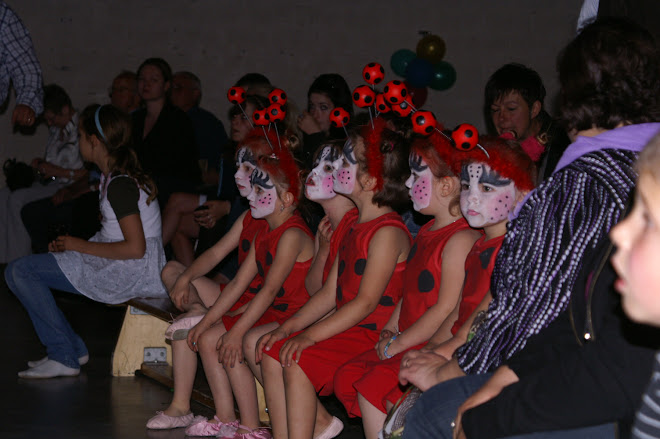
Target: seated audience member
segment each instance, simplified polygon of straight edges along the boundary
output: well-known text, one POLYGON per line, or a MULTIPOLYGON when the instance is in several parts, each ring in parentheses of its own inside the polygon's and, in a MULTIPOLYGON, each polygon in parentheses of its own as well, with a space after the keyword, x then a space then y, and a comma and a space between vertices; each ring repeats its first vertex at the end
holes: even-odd
MULTIPOLYGON (((194 250, 192 240, 204 235, 203 230, 209 230, 205 237, 201 250, 209 249, 232 226, 235 219, 247 209, 247 203, 243 202, 241 197, 236 197, 236 186, 233 181, 229 182, 227 178, 232 178, 236 170, 233 154, 236 145, 245 139, 252 128, 250 122, 236 105, 230 110, 231 142, 227 144, 222 156, 223 168, 223 179, 218 182, 217 194, 208 201, 206 195, 180 192, 173 194, 163 213, 163 244, 171 243, 175 258, 179 262, 188 267, 194 259, 194 250), (235 203, 238 210, 228 217, 235 203)), ((250 95, 242 105, 246 114, 250 115, 257 109, 266 108, 269 104, 268 100, 257 95, 250 95)))
POLYGON ((273 87, 269 79, 264 74, 252 72, 254 73, 248 73, 244 75, 234 84, 243 88, 247 95, 258 95, 263 97, 267 97, 273 87))
POLYGON ((546 431, 541 437, 616 437, 611 423, 629 423, 644 388, 638 377, 651 369, 652 351, 635 345, 649 338, 630 335, 617 310, 617 304, 610 294, 613 277, 607 263, 606 235, 622 214, 635 182, 634 163, 640 150, 660 129, 660 103, 660 69, 657 47, 649 33, 632 23, 617 19, 603 19, 590 24, 565 48, 558 61, 561 90, 561 116, 574 142, 566 149, 551 178, 540 185, 517 210, 517 217, 512 221, 499 254, 491 282, 492 301, 486 317, 473 337, 454 354, 441 349, 404 358, 400 378, 426 390, 406 417, 405 438, 452 437, 451 422, 456 422, 456 437, 502 437, 546 431), (501 392, 500 396, 475 408, 501 392), (477 391, 486 382, 485 390, 477 391))
POLYGON ((132 113, 133 129, 133 144, 143 168, 154 180, 158 189, 159 204, 164 208, 170 195, 175 192, 193 192, 201 183, 201 175, 193 126, 187 115, 169 102, 172 74, 169 64, 161 58, 149 58, 142 63, 138 70, 138 93, 144 104, 144 107, 132 113))
POLYGON ((307 98, 307 109, 298 118, 298 128, 303 132, 303 143, 302 160, 306 169, 311 169, 313 154, 326 140, 345 139, 346 135, 344 129, 332 127, 329 117, 332 110, 337 107, 341 107, 347 111, 352 119, 353 113, 353 104, 351 91, 343 77, 338 74, 323 74, 316 78, 309 88, 307 98))
POLYGON ((31 240, 32 253, 43 253, 48 251, 48 245, 58 234, 67 234, 84 239, 90 238, 100 228, 98 202, 98 185, 99 173, 95 166, 89 165, 92 170, 88 170, 72 183, 59 189, 53 196, 34 201, 27 204, 21 209, 21 218, 31 240))
MULTIPOLYGON (((660 220, 660 137, 656 136, 640 155, 637 166, 639 173, 637 192, 633 208, 629 215, 612 229, 610 236, 617 249, 611 260, 619 278, 614 287, 621 293, 623 310, 632 320, 660 327, 660 284, 657 277, 657 250, 660 243, 660 230, 652 226, 660 220)), ((638 439, 654 437, 660 437, 660 414, 659 389, 660 355, 656 353, 653 373, 636 416, 632 433, 633 438, 638 439)))
POLYGON ((58 236, 49 246, 50 253, 26 256, 10 263, 5 270, 5 278, 8 286, 25 307, 42 344, 46 347, 47 357, 28 363, 29 369, 18 373, 19 377, 27 379, 38 379, 79 375, 80 369, 89 359, 89 353, 82 338, 76 334, 55 302, 51 288, 84 296, 103 303, 118 304, 135 297, 168 297, 160 278, 160 270, 166 264, 161 240, 160 211, 156 198, 156 188, 151 179, 142 172, 135 154, 129 144, 131 123, 128 115, 110 105, 91 105, 84 110, 80 118, 80 149, 85 160, 95 163, 102 172, 100 204, 103 218, 101 231, 88 241, 65 235, 58 236))
POLYGON ((201 82, 197 76, 190 72, 182 71, 174 74, 172 81, 171 101, 173 105, 187 113, 192 122, 199 154, 200 165, 203 171, 202 177, 204 184, 217 186, 220 172, 220 158, 223 149, 228 140, 223 123, 208 111, 199 107, 202 96, 201 82))
POLYGON ((44 117, 49 127, 49 134, 44 158, 34 158, 30 164, 42 177, 30 187, 19 189, 12 192, 7 188, 0 189, 0 263, 6 263, 16 258, 30 254, 30 238, 21 220, 20 213, 23 206, 29 202, 50 196, 86 172, 82 167, 83 163, 79 153, 77 124, 78 116, 68 95, 60 86, 53 84, 44 87, 44 117))
MULTIPOLYGON (((88 170, 71 184, 60 189, 52 196, 28 203, 21 209, 21 216, 23 223, 31 238, 32 252, 37 253, 47 252, 48 243, 59 234, 67 234, 84 239, 88 239, 96 233, 100 227, 97 189, 100 176, 100 172, 93 164, 89 163, 88 170)), ((127 113, 131 113, 138 108, 140 99, 137 93, 137 75, 129 71, 123 71, 115 77, 109 90, 111 105, 127 113)))
POLYGON ((505 132, 511 132, 517 139, 539 168, 538 178, 539 182, 551 174, 566 147, 570 142, 563 128, 544 110, 544 100, 546 93, 542 80, 537 72, 521 64, 511 63, 505 65, 492 74, 485 87, 484 110, 489 131, 500 136, 505 132))
POLYGON ((140 98, 137 89, 137 75, 133 72, 125 70, 115 77, 109 90, 110 103, 115 107, 129 114, 138 109, 140 104, 140 98))

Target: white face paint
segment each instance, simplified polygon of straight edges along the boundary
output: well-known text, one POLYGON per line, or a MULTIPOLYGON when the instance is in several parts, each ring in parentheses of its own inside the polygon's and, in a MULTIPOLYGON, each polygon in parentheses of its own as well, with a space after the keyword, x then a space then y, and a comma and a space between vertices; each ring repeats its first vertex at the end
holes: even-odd
POLYGON ((256 160, 251 150, 247 147, 243 147, 238 152, 236 166, 237 170, 234 176, 237 187, 241 196, 246 198, 251 191, 251 188, 250 178, 254 169, 256 168, 256 160))
POLYGON ((251 176, 251 185, 252 189, 247 198, 248 199, 252 216, 257 219, 266 217, 274 212, 276 203, 278 199, 277 191, 274 184, 267 173, 256 167, 251 176))
POLYGON ((336 193, 345 194, 351 194, 354 190, 357 177, 358 164, 355 154, 355 146, 350 138, 348 139, 343 148, 343 153, 341 157, 333 161, 333 188, 336 193))
POLYGON ((461 211, 471 227, 480 228, 496 224, 508 219, 508 215, 516 207, 516 190, 513 181, 502 177, 485 163, 472 163, 463 166, 461 174, 461 186, 460 203, 461 211))
POLYGON ((421 156, 414 152, 409 155, 409 165, 412 173, 405 183, 409 190, 409 196, 413 202, 413 206, 416 211, 421 211, 429 206, 432 194, 433 174, 425 161, 421 156))
POLYGON ((309 200, 324 200, 333 198, 336 194, 333 188, 333 162, 341 156, 337 149, 330 146, 324 146, 318 157, 314 167, 311 171, 306 181, 305 185, 306 195, 309 200))

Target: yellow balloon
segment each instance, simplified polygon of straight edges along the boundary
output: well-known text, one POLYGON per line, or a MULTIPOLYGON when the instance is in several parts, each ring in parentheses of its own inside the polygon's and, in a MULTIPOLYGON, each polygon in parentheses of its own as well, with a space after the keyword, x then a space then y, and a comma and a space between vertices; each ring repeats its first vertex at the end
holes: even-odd
POLYGON ((444 57, 446 50, 446 46, 444 40, 440 37, 436 35, 426 35, 417 43, 416 52, 417 56, 434 64, 439 63, 444 57))

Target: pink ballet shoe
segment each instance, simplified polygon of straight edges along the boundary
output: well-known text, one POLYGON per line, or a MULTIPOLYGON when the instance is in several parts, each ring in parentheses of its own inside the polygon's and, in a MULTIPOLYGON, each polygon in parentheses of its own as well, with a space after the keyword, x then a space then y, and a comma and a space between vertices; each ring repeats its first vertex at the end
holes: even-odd
POLYGON ((221 422, 215 415, 214 417, 215 423, 209 422, 208 418, 203 418, 198 422, 193 424, 186 428, 185 433, 188 436, 234 437, 240 424, 239 419, 228 423, 221 422))
POLYGON ((224 436, 218 435, 217 437, 225 439, 272 439, 272 435, 269 428, 262 427, 262 428, 251 429, 243 425, 239 425, 238 428, 239 429, 247 430, 247 433, 236 433, 230 436, 224 436))
POLYGON ((332 420, 328 427, 320 434, 313 439, 331 439, 337 436, 343 431, 344 425, 338 418, 333 416, 332 420))
POLYGON ((155 416, 149 419, 146 426, 149 429, 156 429, 160 430, 186 427, 192 424, 196 420, 200 421, 203 417, 196 417, 191 413, 181 416, 170 416, 161 411, 157 411, 155 416))
POLYGON ((168 328, 165 333, 165 338, 169 340, 183 340, 187 338, 189 331, 201 321, 204 315, 198 315, 200 316, 184 317, 179 319, 173 322, 168 328))

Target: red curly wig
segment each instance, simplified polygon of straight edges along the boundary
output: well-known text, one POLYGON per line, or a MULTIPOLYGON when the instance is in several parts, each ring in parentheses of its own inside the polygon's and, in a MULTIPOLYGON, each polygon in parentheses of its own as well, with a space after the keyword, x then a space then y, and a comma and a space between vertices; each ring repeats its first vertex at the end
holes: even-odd
POLYGON ((475 148, 466 152, 456 152, 464 156, 460 162, 462 166, 470 163, 477 162, 486 163, 503 177, 513 181, 517 189, 524 191, 534 190, 537 171, 534 163, 527 153, 525 152, 517 141, 494 136, 480 136, 479 143, 488 153, 488 158, 480 148, 475 148))
MULTIPOLYGON (((453 146, 449 139, 437 131, 428 136, 415 138, 411 146, 411 151, 422 157, 429 167, 434 176, 439 178, 449 176, 456 176, 458 172, 455 162, 460 154, 453 146)), ((438 129, 442 130, 443 126, 438 123, 438 129)))

